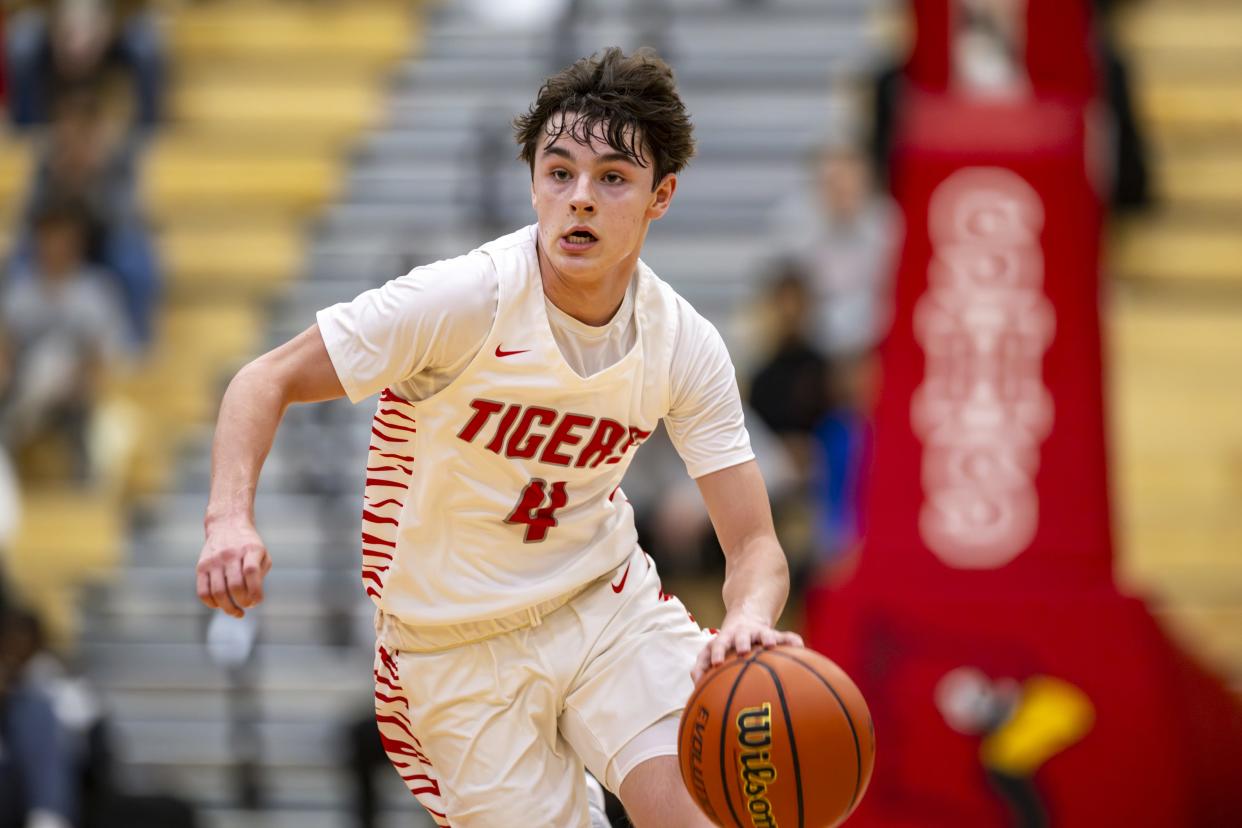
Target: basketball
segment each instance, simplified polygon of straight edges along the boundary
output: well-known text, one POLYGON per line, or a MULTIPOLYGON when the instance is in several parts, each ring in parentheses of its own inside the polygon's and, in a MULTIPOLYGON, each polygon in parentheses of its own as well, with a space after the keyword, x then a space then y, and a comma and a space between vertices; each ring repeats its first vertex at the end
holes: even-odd
POLYGON ((733 828, 785 827, 824 828, 841 824, 861 800, 874 765, 875 742, 873 724, 864 699, 853 681, 832 660, 802 647, 780 646, 734 656, 704 675, 690 697, 679 724, 678 756, 683 781, 703 812, 718 825, 733 828))

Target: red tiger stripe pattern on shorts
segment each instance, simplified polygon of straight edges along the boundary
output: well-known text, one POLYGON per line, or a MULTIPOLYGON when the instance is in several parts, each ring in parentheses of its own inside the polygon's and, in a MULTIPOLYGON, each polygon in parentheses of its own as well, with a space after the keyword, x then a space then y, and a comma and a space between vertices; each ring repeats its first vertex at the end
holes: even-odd
POLYGON ((377 644, 374 666, 376 720, 382 744, 389 759, 413 795, 441 828, 450 828, 445 809, 438 778, 413 731, 414 726, 409 717, 407 697, 402 687, 398 671, 395 653, 377 644))
POLYGON ((397 395, 389 388, 381 392, 372 430, 372 439, 368 454, 362 513, 362 582, 367 595, 377 602, 382 596, 387 572, 392 562, 400 513, 413 471, 414 458, 412 452, 413 438, 417 431, 413 404, 397 395))

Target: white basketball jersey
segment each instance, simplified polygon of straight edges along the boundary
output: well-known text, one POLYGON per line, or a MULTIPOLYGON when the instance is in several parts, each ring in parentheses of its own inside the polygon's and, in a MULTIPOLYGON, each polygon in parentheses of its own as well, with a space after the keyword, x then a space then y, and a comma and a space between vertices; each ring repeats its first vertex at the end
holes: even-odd
POLYGON ((363 578, 369 595, 383 611, 413 625, 455 624, 504 616, 571 591, 616 568, 636 546, 633 511, 618 486, 637 448, 650 434, 670 407, 670 367, 678 317, 676 294, 640 261, 634 299, 636 344, 620 361, 584 379, 566 363, 549 327, 532 226, 481 247, 492 260, 499 278, 497 316, 481 349, 461 375, 429 398, 413 405, 389 388, 382 393, 372 429, 363 514, 363 578))

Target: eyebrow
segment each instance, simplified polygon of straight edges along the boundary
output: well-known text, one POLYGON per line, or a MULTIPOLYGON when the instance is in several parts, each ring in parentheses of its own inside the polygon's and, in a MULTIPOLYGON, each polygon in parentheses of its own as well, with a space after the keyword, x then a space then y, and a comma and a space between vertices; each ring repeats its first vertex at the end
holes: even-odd
MULTIPOLYGON (((622 162, 634 165, 638 165, 629 155, 616 151, 599 155, 592 159, 594 163, 611 163, 622 162)), ((545 155, 554 155, 571 161, 578 162, 568 150, 558 146, 544 147, 545 155)))

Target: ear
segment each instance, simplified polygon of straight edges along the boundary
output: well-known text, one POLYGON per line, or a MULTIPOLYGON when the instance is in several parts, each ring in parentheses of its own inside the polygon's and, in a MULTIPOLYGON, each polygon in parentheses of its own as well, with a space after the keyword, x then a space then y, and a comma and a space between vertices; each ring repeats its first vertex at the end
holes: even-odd
POLYGON ((667 173, 652 193, 651 200, 647 209, 647 218, 651 220, 657 220, 665 214, 671 204, 677 185, 677 176, 673 173, 667 173))

